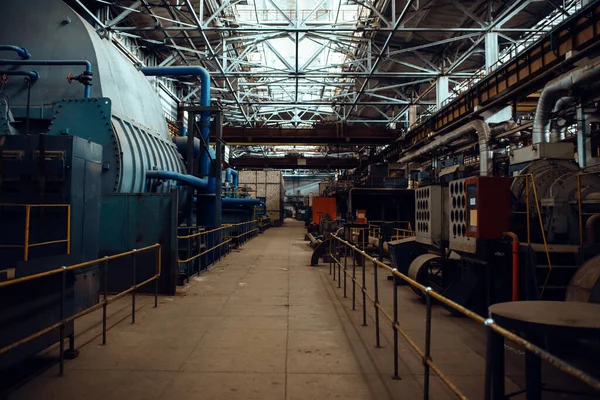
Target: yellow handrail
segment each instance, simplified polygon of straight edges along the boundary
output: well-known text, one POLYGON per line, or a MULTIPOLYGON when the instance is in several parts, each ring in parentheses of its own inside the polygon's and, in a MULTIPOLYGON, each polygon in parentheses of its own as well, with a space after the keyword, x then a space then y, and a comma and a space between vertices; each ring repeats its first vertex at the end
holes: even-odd
POLYGON ((70 254, 71 250, 71 204, 29 204, 7 203, 0 203, 0 207, 25 207, 25 213, 24 240, 23 245, 0 245, 0 248, 23 248, 23 261, 29 261, 29 251, 31 247, 36 247, 53 244, 64 243, 68 244, 66 254, 70 254), (67 211, 67 226, 66 239, 55 240, 36 243, 30 243, 31 208, 53 208, 55 207, 64 207, 67 211))
MULTIPOLYGON (((256 228, 255 229, 249 230, 243 233, 236 236, 228 235, 222 236, 223 241, 216 245, 199 253, 192 256, 188 254, 188 258, 184 259, 178 259, 177 262, 180 263, 187 263, 196 259, 199 257, 219 248, 226 244, 231 242, 234 239, 238 239, 251 233, 258 231, 260 229, 256 228)), ((178 235, 177 238, 180 239, 189 239, 210 233, 232 228, 232 227, 236 227, 254 224, 261 221, 257 220, 252 220, 239 223, 231 224, 223 224, 219 227, 211 230, 198 232, 193 234, 185 235, 178 235)))
POLYGON ((412 237, 416 235, 416 232, 410 229, 405 229, 395 228, 394 231, 395 231, 395 235, 393 236, 393 240, 404 239, 408 237, 412 237))
MULTIPOLYGON (((421 291, 428 296, 481 324, 486 326, 503 337, 523 347, 530 352, 553 365, 562 371, 580 380, 595 390, 600 390, 600 381, 528 341, 496 324, 493 320, 487 320, 470 310, 428 288, 377 259, 345 240, 333 234, 329 234, 333 239, 352 249, 351 254, 359 254, 370 261, 376 266, 381 267, 396 277, 400 278, 411 286, 421 291)), ((383 310, 379 302, 373 300, 371 296, 367 296, 390 322, 395 330, 405 339, 410 346, 439 377, 449 389, 461 399, 467 399, 464 395, 434 363, 431 358, 424 357, 425 354, 399 325, 383 310)), ((332 255, 330 245, 330 255, 339 268, 344 268, 344 274, 350 277, 355 285, 358 280, 350 274, 339 260, 332 255)), ((366 288, 362 287, 362 291, 366 294, 366 288)))
MULTIPOLYGON (((65 317, 61 316, 61 320, 54 324, 38 331, 7 346, 0 348, 0 356, 17 347, 60 327, 62 328, 65 324, 94 311, 100 309, 145 285, 152 281, 156 281, 160 276, 162 271, 162 257, 161 245, 157 243, 149 246, 92 260, 63 267, 44 272, 2 282, 0 282, 0 288, 14 285, 20 283, 30 281, 44 277, 60 274, 93 265, 98 265, 103 264, 108 267, 108 261, 147 251, 153 249, 157 249, 157 257, 156 270, 155 275, 140 283, 133 283, 130 287, 108 299, 106 297, 97 304, 69 317, 65 317)), ((155 290, 155 305, 157 307, 158 283, 155 290)), ((105 334, 106 326, 105 313, 103 316, 103 331, 105 334)), ((63 352, 60 353, 61 369, 62 374, 63 352)), ((61 328, 61 337, 64 331, 61 328)), ((62 291, 66 290, 63 286, 62 291)))

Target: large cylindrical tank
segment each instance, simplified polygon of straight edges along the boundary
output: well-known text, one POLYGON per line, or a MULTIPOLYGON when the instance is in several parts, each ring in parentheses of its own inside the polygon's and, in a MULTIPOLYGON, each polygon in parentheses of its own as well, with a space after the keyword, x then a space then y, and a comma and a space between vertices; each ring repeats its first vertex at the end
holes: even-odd
MULTIPOLYGON (((578 179, 580 184, 583 211, 587 215, 591 212, 597 212, 599 208, 597 202, 600 198, 600 178, 592 174, 584 174, 574 162, 567 160, 542 159, 534 161, 520 171, 521 177, 515 177, 511 186, 511 190, 519 210, 523 213, 529 206, 530 225, 532 240, 538 242, 542 241, 538 212, 538 206, 541 212, 543 225, 548 243, 555 244, 578 244, 580 219, 578 205, 579 192, 578 179)), ((524 217, 524 213, 515 215, 524 217)), ((588 216, 584 216, 582 220, 586 220, 588 216)))
MULTIPOLYGON (((159 98, 146 77, 107 39, 100 36, 91 25, 60 0, 3 0, 0 15, 0 25, 2 32, 2 42, 27 48, 32 55, 32 60, 87 60, 92 63, 93 75, 91 98, 110 97, 112 107, 111 130, 96 133, 92 138, 87 133, 73 132, 73 134, 88 138, 104 146, 103 192, 137 193, 145 190, 145 171, 153 169, 186 172, 183 162, 170 136, 159 98)), ((62 99, 80 99, 83 95, 83 86, 76 82, 69 84, 66 78, 70 72, 76 75, 83 72, 83 67, 36 67, 18 67, 22 70, 34 70, 40 73, 40 78, 31 89, 32 118, 38 117, 34 110, 62 99)), ((10 79, 2 91, 10 96, 11 107, 25 107, 27 100, 27 91, 22 79, 10 79)), ((170 182, 159 187, 162 192, 168 190, 176 183, 170 182)), ((2 52, 1 59, 16 58, 13 54, 2 52)), ((12 69, 15 67, 1 66, 0 70, 12 69)))

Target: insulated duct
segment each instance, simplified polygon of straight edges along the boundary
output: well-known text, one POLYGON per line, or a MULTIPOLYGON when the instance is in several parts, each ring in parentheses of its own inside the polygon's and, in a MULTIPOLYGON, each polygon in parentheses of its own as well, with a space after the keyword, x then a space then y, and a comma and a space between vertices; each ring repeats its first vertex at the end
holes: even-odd
MULTIPOLYGON (((564 135, 567 127, 565 122, 563 119, 563 124, 559 123, 560 118, 559 118, 549 125, 551 126, 549 136, 545 136, 545 142, 555 143, 560 141, 564 135)), ((552 113, 555 114, 561 111, 565 108, 577 102, 577 97, 567 96, 569 97, 563 97, 558 100, 553 108, 552 113)))
POLYGON ((546 84, 539 97, 535 114, 532 136, 532 140, 534 144, 546 141, 550 136, 550 117, 557 101, 561 98, 569 95, 571 90, 578 85, 582 85, 596 77, 600 76, 600 58, 592 63, 575 69, 552 80, 546 84))
POLYGON ((474 120, 447 134, 437 138, 432 142, 417 150, 401 158, 398 163, 404 164, 410 162, 418 157, 423 156, 433 151, 442 146, 447 145, 459 139, 463 136, 474 132, 478 134, 478 138, 480 157, 480 176, 493 176, 493 158, 490 146, 491 134, 491 130, 488 124, 482 120, 474 120))

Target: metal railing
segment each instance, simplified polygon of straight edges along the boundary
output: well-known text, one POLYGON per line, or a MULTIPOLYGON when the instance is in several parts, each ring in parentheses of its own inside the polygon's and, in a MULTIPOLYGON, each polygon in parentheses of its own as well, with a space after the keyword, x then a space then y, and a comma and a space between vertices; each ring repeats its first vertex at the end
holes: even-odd
POLYGON ((236 235, 231 235, 225 237, 237 240, 237 244, 240 245, 244 243, 249 240, 247 236, 260 231, 258 226, 259 220, 251 220, 253 221, 248 221, 240 223, 234 224, 230 224, 226 225, 231 228, 232 227, 238 227, 242 231, 236 235))
POLYGON ((409 228, 410 229, 405 229, 395 228, 394 231, 394 235, 391 240, 396 240, 403 239, 416 236, 416 231, 413 230, 409 228))
POLYGON ((264 217, 259 219, 259 225, 260 229, 264 228, 270 225, 271 225, 271 221, 269 217, 264 217))
POLYGON ((161 272, 161 247, 158 243, 149 246, 89 261, 62 267, 44 272, 0 282, 0 289, 5 287, 54 275, 61 274, 60 305, 60 320, 51 325, 0 349, 0 356, 18 347, 58 328, 60 333, 59 344, 59 376, 64 374, 64 352, 65 330, 66 324, 97 310, 102 308, 102 344, 106 344, 107 320, 107 306, 128 294, 132 293, 132 305, 131 324, 135 323, 135 296, 137 289, 155 280, 154 307, 158 307, 158 282, 161 272), (67 272, 95 265, 102 266, 103 272, 103 280, 101 292, 102 298, 99 303, 75 314, 70 316, 65 316, 66 280, 67 272), (132 283, 130 287, 108 298, 108 271, 109 261, 122 258, 127 256, 132 256, 132 283), (137 275, 136 254, 156 249, 156 271, 153 276, 137 284, 137 275))
POLYGON ((61 243, 66 243, 67 248, 66 250, 66 254, 70 254, 71 246, 71 204, 22 204, 0 203, 0 208, 5 207, 25 207, 24 237, 24 241, 22 245, 10 244, 1 244, 0 248, 23 248, 23 261, 29 261, 29 248, 61 243), (67 212, 66 235, 66 239, 62 239, 35 243, 30 243, 31 208, 66 208, 67 212))
MULTIPOLYGON (((186 245, 187 249, 186 258, 184 259, 178 258, 177 262, 180 264, 186 264, 187 276, 188 284, 192 275, 192 262, 202 256, 214 251, 231 242, 231 239, 225 240, 221 240, 226 236, 223 234, 229 227, 229 225, 222 225, 221 227, 209 230, 201 230, 201 231, 186 235, 178 235, 176 239, 182 239, 187 240, 186 245), (196 247, 198 250, 197 254, 192 255, 192 239, 197 240, 196 247), (202 249, 202 238, 207 247, 212 246, 202 251, 202 249), (212 239, 212 244, 209 244, 209 234, 212 239)), ((220 250, 217 254, 217 259, 221 258, 221 253, 220 250)), ((198 273, 201 269, 199 266, 198 273)))
POLYGON ((409 236, 414 236, 414 234, 410 234, 410 232, 414 232, 410 221, 380 221, 374 220, 369 222, 369 235, 375 237, 379 239, 381 238, 381 229, 378 223, 395 224, 394 230, 395 234, 392 238, 395 240, 398 238, 399 234, 404 237, 409 236))
MULTIPOLYGON (((178 235, 177 239, 187 240, 186 246, 187 250, 186 259, 178 258, 177 262, 180 264, 186 264, 187 276, 187 282, 189 283, 190 277, 203 269, 199 267, 196 272, 192 272, 192 262, 198 258, 211 252, 214 252, 227 244, 240 245, 244 243, 248 240, 248 236, 259 232, 262 226, 260 224, 261 220, 253 220, 234 224, 224 224, 220 227, 205 231, 205 230, 185 235, 178 235), (198 240, 196 247, 199 251, 195 254, 192 254, 192 239, 198 240), (212 246, 202 250, 202 238, 204 238, 207 247, 212 246), (212 236, 212 240, 208 239, 212 236)), ((219 251, 215 253, 218 262, 223 252, 219 251)))
POLYGON ((520 174, 514 177, 514 180, 525 177, 526 207, 526 211, 514 211, 513 214, 526 214, 527 238, 527 243, 531 244, 530 198, 529 187, 529 182, 531 181, 534 196, 533 200, 535 203, 539 224, 548 265, 548 271, 540 293, 540 298, 542 297, 547 286, 552 269, 552 264, 548 245, 545 231, 543 225, 540 203, 537 192, 537 188, 535 182, 535 178, 533 174, 520 174))
MULTIPOLYGON (((490 318, 486 319, 455 302, 439 294, 373 257, 357 247, 334 234, 330 234, 331 239, 329 249, 330 260, 329 264, 330 274, 338 283, 338 288, 341 288, 343 278, 343 297, 347 298, 347 279, 352 280, 352 310, 356 310, 356 297, 357 286, 362 294, 362 312, 363 326, 367 326, 367 300, 373 305, 375 314, 375 335, 376 347, 380 347, 380 313, 391 324, 393 331, 393 378, 399 379, 399 335, 403 338, 422 360, 424 368, 424 399, 429 399, 430 383, 430 371, 434 372, 449 390, 458 398, 463 399, 467 398, 450 378, 444 374, 434 362, 431 353, 432 305, 433 299, 486 327, 488 343, 493 335, 498 335, 511 341, 562 371, 576 378, 595 390, 600 391, 600 381, 528 341, 498 325, 490 318), (398 280, 401 280, 423 293, 426 302, 425 343, 425 350, 421 349, 415 342, 399 325, 398 288, 398 280), (392 316, 383 309, 379 301, 379 289, 378 272, 379 268, 393 275, 393 311, 392 316), (373 282, 373 296, 367 288, 366 276, 367 260, 372 262, 374 275, 373 282), (361 268, 362 276, 361 282, 358 281, 356 273, 357 266, 361 268), (352 267, 348 268, 348 256, 352 257, 352 267), (362 257, 362 262, 357 263, 357 256, 362 257), (345 257, 342 264, 341 257, 345 257)), ((485 399, 491 399, 492 376, 486 367, 485 386, 485 399)), ((486 356, 486 364, 491 362, 490 357, 486 356)))

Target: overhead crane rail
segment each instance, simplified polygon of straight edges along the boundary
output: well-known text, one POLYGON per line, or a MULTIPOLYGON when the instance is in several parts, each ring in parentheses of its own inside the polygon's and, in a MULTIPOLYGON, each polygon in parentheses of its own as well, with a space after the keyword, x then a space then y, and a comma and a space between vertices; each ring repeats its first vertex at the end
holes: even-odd
POLYGON ((509 61, 498 67, 495 71, 447 104, 426 120, 408 131, 405 137, 394 142, 380 153, 384 159, 391 160, 397 158, 404 149, 421 143, 430 136, 441 133, 467 121, 471 117, 495 106, 502 106, 521 96, 532 93, 541 88, 558 73, 572 68, 575 62, 585 57, 600 44, 600 2, 590 2, 590 4, 553 29, 539 41, 528 48, 509 61))

